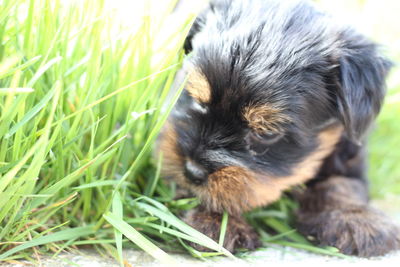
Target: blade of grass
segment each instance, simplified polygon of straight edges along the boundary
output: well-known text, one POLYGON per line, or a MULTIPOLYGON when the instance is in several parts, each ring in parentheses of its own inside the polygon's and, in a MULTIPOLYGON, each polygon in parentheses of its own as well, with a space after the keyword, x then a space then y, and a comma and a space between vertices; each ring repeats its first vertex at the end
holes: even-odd
MULTIPOLYGON (((141 209, 147 212, 153 216, 157 217, 178 229, 184 233, 197 239, 197 243, 201 245, 222 253, 228 257, 235 258, 232 254, 214 241, 205 235, 199 232, 188 225, 179 219, 174 215, 170 212, 169 212, 167 208, 160 203, 157 203, 157 206, 162 206, 163 210, 156 208, 155 207, 145 203, 137 202, 136 205, 141 209)), ((155 201, 144 196, 143 199, 153 204, 155 201)))
MULTIPOLYGON (((123 210, 121 198, 120 194, 117 190, 114 194, 112 206, 112 211, 116 218, 121 221, 123 220, 123 210)), ((117 249, 119 262, 122 267, 124 266, 124 263, 122 251, 122 233, 118 230, 115 227, 114 231, 115 241, 117 249)))
POLYGON ((109 212, 103 215, 106 220, 123 234, 129 239, 145 251, 156 259, 165 264, 172 266, 176 266, 176 261, 170 256, 162 250, 156 246, 148 240, 141 234, 135 229, 123 221, 118 218, 115 214, 109 212))
POLYGON ((55 93, 55 90, 50 90, 43 98, 43 99, 28 112, 25 115, 21 120, 17 123, 5 134, 5 139, 11 137, 15 132, 16 134, 17 130, 29 121, 38 113, 44 108, 53 97, 55 93))
POLYGON ((222 217, 220 233, 219 238, 219 242, 217 243, 221 246, 223 246, 228 223, 228 214, 225 210, 222 217))
POLYGON ((4 260, 16 253, 25 249, 50 243, 58 242, 60 241, 74 239, 87 236, 95 233, 92 226, 88 226, 84 227, 80 227, 63 230, 58 232, 37 238, 32 239, 32 240, 27 242, 7 251, 4 253, 0 254, 0 260, 4 260))

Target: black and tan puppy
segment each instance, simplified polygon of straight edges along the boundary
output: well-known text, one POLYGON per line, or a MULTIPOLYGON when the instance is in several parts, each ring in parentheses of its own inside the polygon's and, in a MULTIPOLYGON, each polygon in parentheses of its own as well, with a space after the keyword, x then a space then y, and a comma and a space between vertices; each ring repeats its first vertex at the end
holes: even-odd
POLYGON ((252 249, 259 245, 258 236, 241 217, 242 213, 277 200, 285 190, 296 184, 306 183, 307 189, 297 197, 301 207, 297 214, 297 230, 308 236, 313 236, 320 244, 334 246, 344 253, 365 256, 381 255, 400 247, 400 231, 385 215, 369 206, 364 151, 367 131, 380 109, 384 96, 385 78, 391 64, 380 55, 375 44, 349 27, 338 25, 328 16, 318 11, 309 2, 269 0, 223 0, 211 2, 196 20, 186 41, 185 48, 191 55, 183 67, 189 76, 185 89, 160 138, 159 146, 164 156, 164 176, 173 178, 179 186, 187 189, 201 200, 201 207, 188 213, 184 220, 213 239, 218 239, 222 211, 227 211, 230 215, 224 247, 232 251, 240 247, 252 249))

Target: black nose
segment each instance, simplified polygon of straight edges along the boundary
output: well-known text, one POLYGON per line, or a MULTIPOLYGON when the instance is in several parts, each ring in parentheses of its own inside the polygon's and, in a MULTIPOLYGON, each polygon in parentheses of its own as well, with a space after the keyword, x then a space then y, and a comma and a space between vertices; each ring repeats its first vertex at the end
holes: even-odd
POLYGON ((191 161, 187 161, 184 168, 184 173, 186 177, 190 182, 194 184, 199 185, 203 184, 207 179, 207 171, 201 166, 191 161))

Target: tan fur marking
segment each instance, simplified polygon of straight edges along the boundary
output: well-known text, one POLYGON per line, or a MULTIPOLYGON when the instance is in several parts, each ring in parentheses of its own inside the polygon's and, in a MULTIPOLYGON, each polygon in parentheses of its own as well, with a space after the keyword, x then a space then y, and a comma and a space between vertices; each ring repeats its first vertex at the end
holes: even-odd
POLYGON ((247 121, 250 127, 258 133, 262 133, 269 132, 279 133, 282 131, 281 124, 291 121, 289 117, 282 113, 283 108, 278 107, 271 105, 256 105, 254 106, 249 106, 244 108, 243 112, 243 116, 247 121))
POLYGON ((286 177, 275 177, 266 180, 268 181, 259 182, 259 186, 255 186, 255 194, 260 197, 253 198, 252 206, 261 206, 276 201, 280 197, 282 192, 288 189, 292 186, 303 183, 312 178, 318 170, 324 160, 332 151, 339 140, 343 131, 343 127, 334 127, 319 133, 319 144, 318 148, 294 168, 294 172, 293 175, 286 177))
POLYGON ((210 101, 211 97, 211 91, 210 86, 206 78, 201 72, 197 70, 194 70, 189 73, 187 82, 186 89, 192 97, 201 103, 207 103, 210 101))
POLYGON ((184 159, 180 155, 177 150, 177 136, 176 132, 171 124, 168 121, 164 126, 157 144, 157 149, 158 153, 162 152, 163 154, 162 174, 166 177, 171 177, 179 183, 184 183, 185 180, 182 174, 182 163, 184 159))
POLYGON ((253 174, 249 171, 240 167, 232 167, 234 166, 224 168, 216 172, 209 176, 207 190, 205 193, 208 200, 207 203, 209 207, 213 210, 221 211, 225 209, 231 214, 238 214, 242 210, 248 210, 250 207, 251 198, 254 197, 249 193, 253 191, 252 187, 256 182, 253 174))
POLYGON ((262 174, 255 173, 250 170, 240 167, 226 167, 210 175, 208 181, 207 187, 203 188, 198 188, 196 192, 200 198, 208 207, 211 210, 220 212, 225 210, 232 214, 238 214, 256 207, 266 205, 275 201, 280 197, 283 191, 288 189, 292 186, 303 183, 312 178, 315 174, 322 163, 325 157, 329 155, 340 138, 343 128, 341 127, 333 127, 320 133, 319 138, 320 144, 318 148, 294 168, 294 174, 287 177, 273 177, 262 174))

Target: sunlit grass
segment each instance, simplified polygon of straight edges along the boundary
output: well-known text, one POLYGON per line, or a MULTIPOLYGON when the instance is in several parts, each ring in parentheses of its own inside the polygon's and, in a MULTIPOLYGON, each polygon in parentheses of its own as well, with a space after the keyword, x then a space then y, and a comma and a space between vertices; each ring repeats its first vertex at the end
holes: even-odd
POLYGON ((400 114, 400 86, 391 88, 384 107, 378 119, 377 123, 370 139, 369 151, 370 153, 369 169, 372 197, 383 198, 389 194, 400 196, 400 167, 399 163, 400 155, 400 139, 398 133, 400 133, 400 124, 399 120, 400 114))
MULTIPOLYGON (((165 218, 154 217, 146 208, 138 207, 144 200, 141 195, 151 197, 155 194, 164 201, 172 201, 173 194, 166 186, 158 186, 157 171, 153 166, 150 155, 152 145, 172 105, 165 110, 160 109, 165 104, 175 73, 179 69, 182 56, 181 46, 194 15, 188 14, 174 25, 174 31, 166 32, 165 24, 177 1, 168 1, 163 12, 158 11, 157 16, 143 9, 143 16, 134 18, 137 24, 131 29, 124 29, 115 22, 115 15, 106 9, 104 1, 5 0, 0 2, 0 179, 0 259, 24 258, 32 260, 32 250, 59 252, 64 249, 78 245, 86 238, 85 244, 95 244, 121 260, 122 238, 121 231, 130 238, 125 229, 120 228, 122 219, 126 219, 131 226, 142 228, 141 232, 130 230, 137 237, 131 242, 151 253, 161 253, 160 243, 163 239, 166 246, 174 247, 171 241, 175 235, 161 234, 157 227, 164 226, 163 219, 174 218, 172 214, 164 214, 165 218), (115 247, 106 242, 114 239, 115 247), (155 227, 148 226, 151 221, 155 227)), ((183 225, 182 235, 187 239, 199 238, 199 233, 183 225)), ((225 250, 204 236, 200 236, 204 244, 229 255, 225 250)), ((162 204, 154 199, 148 208, 162 204)), ((149 9, 158 7, 145 5, 149 9)))

